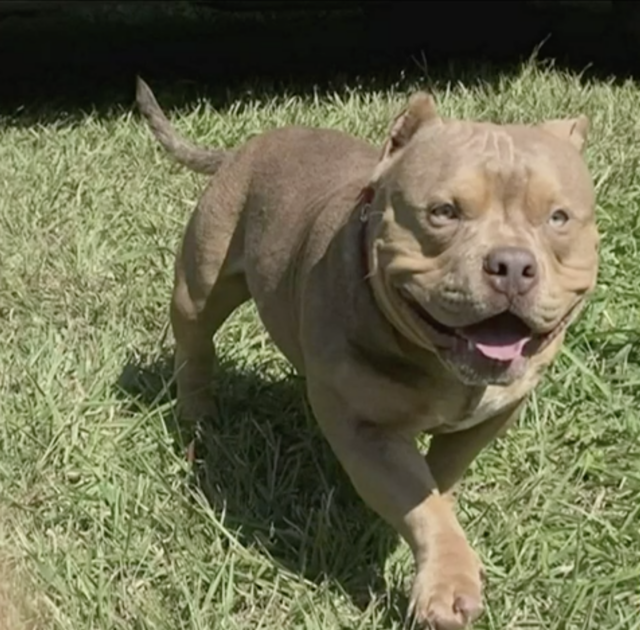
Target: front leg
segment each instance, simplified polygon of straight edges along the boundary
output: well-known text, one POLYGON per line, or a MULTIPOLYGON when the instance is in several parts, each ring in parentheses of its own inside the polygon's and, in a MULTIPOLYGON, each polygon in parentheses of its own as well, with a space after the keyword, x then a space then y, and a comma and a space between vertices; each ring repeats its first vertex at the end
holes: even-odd
POLYGON ((516 419, 524 404, 524 400, 520 400, 502 413, 480 424, 463 431, 436 435, 432 438, 426 458, 426 462, 434 477, 439 491, 443 494, 450 493, 480 451, 508 428, 516 419))
POLYGON ((411 547, 416 565, 416 571, 411 598, 411 610, 416 623, 439 630, 458 630, 464 628, 482 612, 482 591, 481 568, 477 555, 470 547, 454 513, 452 502, 439 492, 434 478, 413 437, 351 416, 347 403, 333 390, 309 379, 307 383, 310 402, 323 432, 359 494, 367 504, 400 533, 411 547))

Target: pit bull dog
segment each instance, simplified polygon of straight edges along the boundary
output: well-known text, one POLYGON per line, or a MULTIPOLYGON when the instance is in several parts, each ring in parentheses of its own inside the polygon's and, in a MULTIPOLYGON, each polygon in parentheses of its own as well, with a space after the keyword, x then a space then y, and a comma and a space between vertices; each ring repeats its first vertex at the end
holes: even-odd
POLYGON ((594 216, 594 185, 581 154, 590 122, 585 116, 526 125, 504 125, 441 118, 430 94, 415 93, 394 122, 382 149, 335 130, 289 127, 268 131, 229 151, 197 147, 176 134, 147 85, 138 79, 137 102, 155 137, 174 159, 192 170, 212 176, 190 219, 177 255, 170 315, 176 344, 175 367, 180 414, 195 422, 214 413, 215 333, 236 308, 251 298, 274 343, 305 378, 308 399, 322 431, 362 499, 403 536, 413 552, 416 569, 408 611, 419 625, 445 630, 465 628, 482 612, 482 565, 456 518, 452 489, 477 454, 509 425, 561 346, 568 325, 573 321, 596 284, 599 239, 594 216), (417 448, 416 437, 425 432, 432 436, 426 457, 417 448))

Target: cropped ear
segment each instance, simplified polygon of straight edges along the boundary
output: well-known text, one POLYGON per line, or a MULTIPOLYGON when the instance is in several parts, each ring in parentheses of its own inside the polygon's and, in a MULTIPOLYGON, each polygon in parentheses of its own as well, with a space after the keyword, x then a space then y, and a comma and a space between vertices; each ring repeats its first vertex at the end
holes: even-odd
POLYGON ((382 151, 381 162, 391 157, 399 150, 406 146, 418 130, 423 126, 440 120, 433 97, 425 92, 420 91, 410 97, 406 108, 397 116, 392 125, 382 151))
POLYGON ((540 124, 538 127, 562 140, 569 141, 578 151, 582 152, 586 143, 590 125, 590 120, 586 115, 581 115, 576 118, 550 120, 540 124))

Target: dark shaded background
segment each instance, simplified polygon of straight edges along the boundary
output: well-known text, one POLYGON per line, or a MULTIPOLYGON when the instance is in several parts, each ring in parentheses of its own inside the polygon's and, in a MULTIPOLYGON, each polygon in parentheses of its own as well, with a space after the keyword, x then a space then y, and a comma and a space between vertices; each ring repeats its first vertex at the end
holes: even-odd
POLYGON ((105 111, 114 105, 131 106, 135 74, 143 74, 168 106, 187 104, 194 96, 206 96, 221 103, 259 79, 263 90, 285 86, 294 91, 322 90, 348 82, 384 83, 409 73, 471 81, 486 60, 498 65, 504 73, 539 47, 538 57, 556 59, 559 64, 601 74, 633 75, 640 65, 640 3, 632 2, 405 1, 245 2, 128 2, 0 3, 0 114, 19 120, 48 119, 92 108, 105 111))

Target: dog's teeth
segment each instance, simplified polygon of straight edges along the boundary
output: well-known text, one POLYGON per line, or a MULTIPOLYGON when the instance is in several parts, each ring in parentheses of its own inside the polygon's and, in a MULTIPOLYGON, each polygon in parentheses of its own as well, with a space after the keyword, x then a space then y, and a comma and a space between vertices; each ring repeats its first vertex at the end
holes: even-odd
POLYGON ((471 340, 467 339, 467 349, 469 350, 473 350, 473 342, 471 340))

